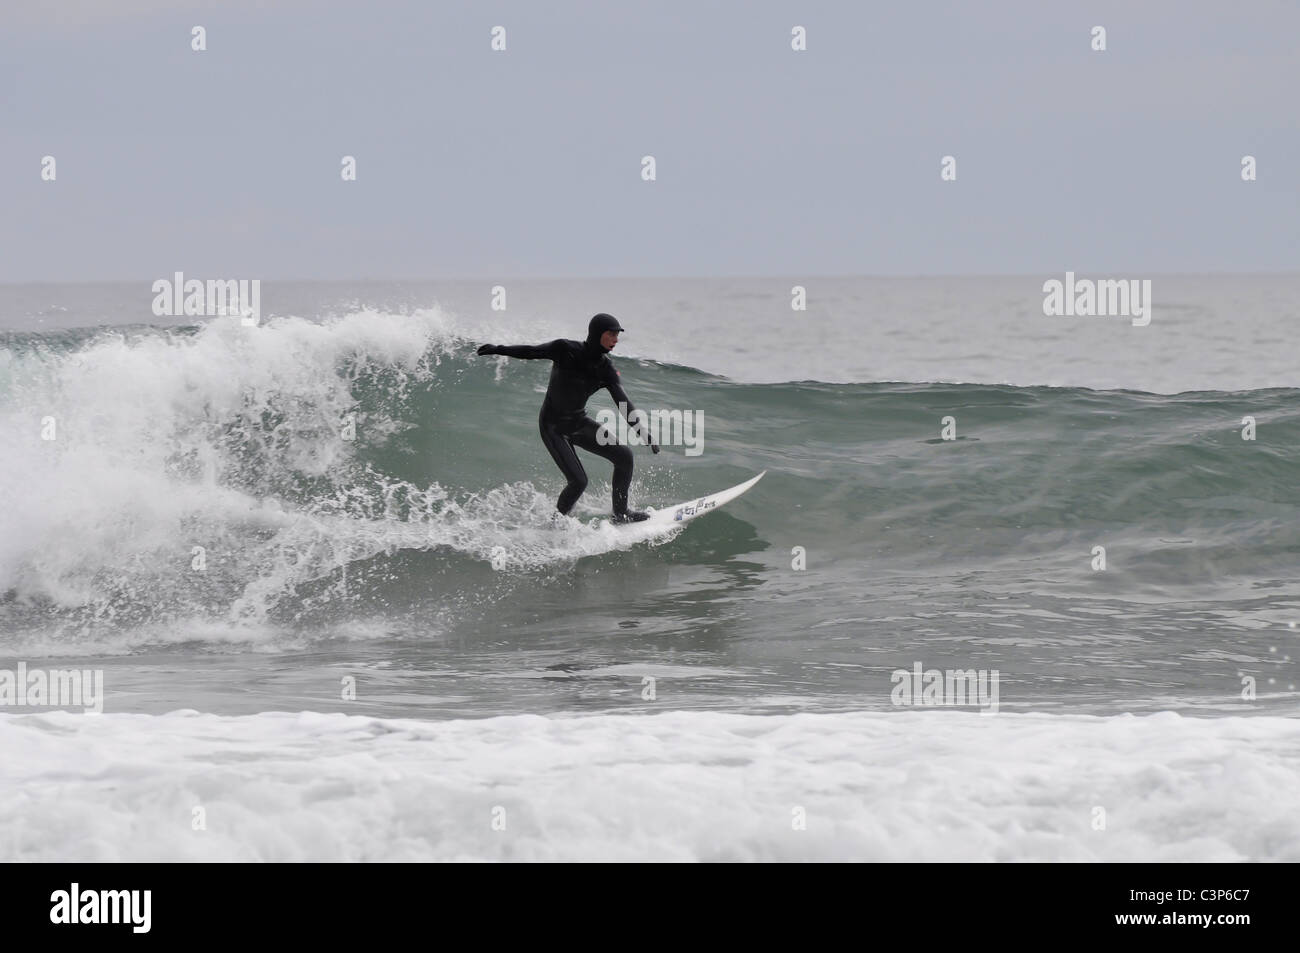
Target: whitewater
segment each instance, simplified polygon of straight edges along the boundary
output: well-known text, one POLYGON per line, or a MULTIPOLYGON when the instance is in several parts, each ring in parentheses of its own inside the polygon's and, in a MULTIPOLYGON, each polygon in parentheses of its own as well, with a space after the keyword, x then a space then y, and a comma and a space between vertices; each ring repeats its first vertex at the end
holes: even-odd
POLYGON ((646 718, 506 716, 474 721, 387 720, 307 712, 225 718, 179 710, 164 716, 118 715, 85 719, 65 712, 0 719, 3 817, 0 854, 9 860, 184 861, 654 860, 659 861, 1295 861, 1300 859, 1300 818, 1285 793, 1300 784, 1300 725, 1290 717, 1191 719, 1172 714, 1109 717, 940 713, 757 716, 680 711, 646 718))

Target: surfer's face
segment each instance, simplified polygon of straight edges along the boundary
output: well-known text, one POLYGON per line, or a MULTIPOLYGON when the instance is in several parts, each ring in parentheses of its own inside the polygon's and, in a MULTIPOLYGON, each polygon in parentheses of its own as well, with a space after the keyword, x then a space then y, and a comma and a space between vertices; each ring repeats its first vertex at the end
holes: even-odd
POLYGON ((619 332, 610 330, 603 333, 600 340, 601 346, 607 350, 612 350, 618 342, 619 332))

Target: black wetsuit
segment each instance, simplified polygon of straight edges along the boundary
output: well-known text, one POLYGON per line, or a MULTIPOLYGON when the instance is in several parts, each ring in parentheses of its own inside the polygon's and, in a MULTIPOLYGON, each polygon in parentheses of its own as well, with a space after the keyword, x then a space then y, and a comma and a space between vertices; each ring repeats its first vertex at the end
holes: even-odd
POLYGON ((568 481, 557 502, 559 513, 567 514, 587 487, 588 478, 574 448, 578 447, 605 458, 613 464, 613 511, 617 516, 628 513, 628 492, 633 470, 633 455, 629 447, 615 442, 614 435, 606 431, 604 445, 596 437, 603 427, 584 412, 587 401, 598 390, 607 389, 617 404, 623 404, 630 424, 636 429, 633 416, 634 407, 621 385, 618 372, 598 341, 590 338, 587 342, 559 339, 541 345, 489 346, 485 353, 525 359, 550 359, 553 363, 547 391, 538 417, 542 441, 568 481))

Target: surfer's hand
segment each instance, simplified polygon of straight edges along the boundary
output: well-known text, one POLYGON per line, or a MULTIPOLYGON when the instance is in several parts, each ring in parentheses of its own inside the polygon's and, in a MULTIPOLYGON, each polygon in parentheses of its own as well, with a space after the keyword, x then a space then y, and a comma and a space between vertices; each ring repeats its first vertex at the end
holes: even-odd
POLYGON ((651 442, 650 447, 653 453, 657 454, 660 452, 660 448, 658 444, 651 442))
POLYGON ((484 344, 477 349, 477 355, 491 355, 496 353, 496 345, 484 344))

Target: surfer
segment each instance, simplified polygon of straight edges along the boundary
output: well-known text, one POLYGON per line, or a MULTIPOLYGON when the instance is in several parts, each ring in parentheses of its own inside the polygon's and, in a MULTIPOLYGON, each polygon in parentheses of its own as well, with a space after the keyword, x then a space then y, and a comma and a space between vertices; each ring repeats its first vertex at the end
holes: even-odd
MULTIPOLYGON (((629 426, 636 428, 635 409, 621 386, 620 376, 609 356, 624 329, 613 316, 601 312, 590 320, 586 342, 558 339, 542 345, 481 345, 477 355, 497 355, 526 359, 548 359, 553 362, 548 387, 538 418, 542 441, 568 482, 557 501, 558 513, 567 514, 587 487, 588 478, 575 450, 576 446, 609 460, 613 465, 613 522, 622 523, 645 520, 649 514, 628 509, 628 492, 633 470, 633 454, 628 446, 618 444, 613 434, 585 414, 586 401, 598 390, 607 389, 620 408, 625 410, 629 426)), ((655 454, 661 451, 643 428, 638 431, 655 454)))

